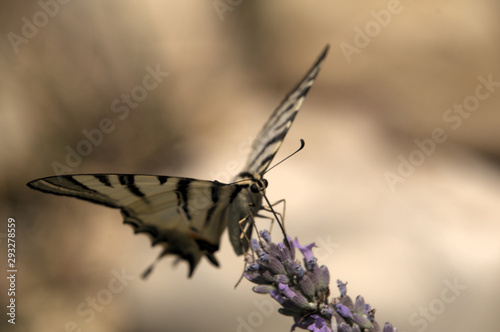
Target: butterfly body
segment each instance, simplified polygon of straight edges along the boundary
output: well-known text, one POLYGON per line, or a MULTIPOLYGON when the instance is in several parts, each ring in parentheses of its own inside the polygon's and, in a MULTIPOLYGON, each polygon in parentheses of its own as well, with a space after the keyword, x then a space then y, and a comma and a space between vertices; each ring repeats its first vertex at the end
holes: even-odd
POLYGON ((232 183, 226 184, 218 182, 176 177, 132 174, 84 174, 53 176, 34 180, 28 183, 29 188, 52 194, 74 197, 113 208, 120 209, 125 223, 131 225, 136 233, 146 233, 150 238, 153 246, 158 245, 164 246, 159 258, 168 254, 173 254, 189 263, 189 277, 204 255, 212 264, 219 266, 214 254, 219 248, 221 236, 227 226, 231 243, 236 254, 241 255, 248 249, 248 242, 251 237, 253 217, 262 209, 262 200, 268 183, 263 177, 279 148, 318 72, 328 50, 327 46, 318 59, 306 75, 299 83, 285 98, 269 119, 254 141, 249 159, 243 170, 232 183))
POLYGON ((259 173, 241 172, 233 181, 241 186, 241 191, 237 194, 236 198, 229 208, 228 232, 231 243, 237 255, 245 253, 248 248, 248 241, 251 237, 252 229, 252 217, 256 215, 262 206, 262 200, 267 184, 267 180, 263 179, 259 173))

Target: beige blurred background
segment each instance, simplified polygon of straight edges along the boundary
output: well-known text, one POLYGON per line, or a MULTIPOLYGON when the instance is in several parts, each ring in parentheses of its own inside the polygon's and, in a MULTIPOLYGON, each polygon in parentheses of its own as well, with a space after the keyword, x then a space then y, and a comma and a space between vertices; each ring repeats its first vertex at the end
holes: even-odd
MULTIPOLYGON (((0 22, 2 55, 0 59, 0 131, 1 267, 5 272, 7 219, 15 217, 17 228, 17 309, 16 331, 271 331, 289 331, 291 320, 270 309, 268 297, 251 293, 251 284, 245 281, 233 290, 243 267, 242 258, 235 256, 224 233, 219 257, 222 267, 217 270, 204 261, 189 281, 185 263, 172 267, 173 258, 164 259, 146 282, 138 277, 159 253, 143 235, 134 236, 130 227, 121 225, 120 212, 73 199, 45 195, 26 188, 26 181, 55 174, 53 163, 65 164, 73 173, 110 172, 159 174, 225 181, 246 158, 240 150, 259 130, 286 93, 296 84, 328 42, 332 49, 276 160, 297 149, 300 137, 306 140, 306 149, 268 174, 270 200, 287 199, 287 231, 304 243, 318 241, 320 262, 330 267, 332 294, 338 295, 334 280, 348 281, 348 295, 362 295, 377 311, 378 322, 390 321, 404 331, 492 331, 498 328, 500 261, 500 90, 498 86, 480 87, 481 79, 500 82, 500 31, 498 2, 491 0, 468 1, 294 1, 68 1, 4 2, 0 22), (169 75, 126 113, 112 111, 121 96, 139 90, 149 69, 158 67, 169 75), (82 160, 66 164, 67 148, 76 149, 86 138, 83 131, 95 130, 105 118, 111 119, 114 127, 82 160), (428 143, 437 129, 442 139, 423 160, 414 139, 428 143), (407 173, 391 185, 386 181, 387 171, 398 175, 398 168, 407 173), (471 110, 451 114, 449 110, 466 102, 471 110), (399 164, 411 158, 419 164, 411 171, 399 164), (130 278, 116 284, 115 275, 124 273, 130 278), (88 305, 89 298, 99 298, 94 310, 88 305), (367 28, 370 35, 355 37, 367 28), (474 97, 479 88, 481 100, 474 97)), ((5 278, 0 281, 2 308, 7 302, 5 278)), ((7 326, 4 308, 0 326, 7 326)))

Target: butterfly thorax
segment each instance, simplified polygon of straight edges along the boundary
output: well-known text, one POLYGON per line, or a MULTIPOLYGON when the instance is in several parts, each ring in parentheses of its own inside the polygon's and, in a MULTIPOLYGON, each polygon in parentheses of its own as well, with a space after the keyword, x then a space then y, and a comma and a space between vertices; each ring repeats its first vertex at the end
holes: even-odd
POLYGON ((240 206, 247 211, 246 212, 254 215, 261 209, 262 203, 262 199, 268 184, 267 180, 263 178, 259 173, 253 172, 241 172, 234 178, 234 183, 241 187, 241 189, 238 193, 237 197, 244 206, 240 206))

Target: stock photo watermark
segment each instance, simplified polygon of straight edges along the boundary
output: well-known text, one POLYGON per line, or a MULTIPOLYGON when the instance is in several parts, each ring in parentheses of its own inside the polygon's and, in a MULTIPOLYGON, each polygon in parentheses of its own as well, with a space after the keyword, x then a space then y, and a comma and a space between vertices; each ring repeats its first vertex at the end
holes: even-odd
POLYGON ((420 308, 409 316, 409 321, 410 325, 416 328, 418 332, 423 332, 428 328, 429 324, 435 321, 445 311, 446 307, 457 300, 457 299, 468 286, 463 284, 460 284, 457 276, 453 281, 453 282, 447 279, 444 280, 444 285, 439 296, 433 299, 425 306, 420 308))
MULTIPOLYGON (((129 283, 137 278, 137 276, 127 274, 124 268, 122 268, 121 272, 114 270, 110 271, 113 276, 108 282, 107 286, 97 291, 95 297, 87 297, 84 301, 77 305, 75 312, 87 325, 91 323, 95 320, 97 313, 101 312, 115 299, 117 294, 121 293, 129 283)), ((81 332, 82 330, 76 321, 68 321, 64 327, 64 332, 81 332)))
POLYGON ((315 256, 317 259, 322 261, 325 260, 334 253, 334 250, 339 248, 340 247, 340 243, 331 241, 331 236, 327 236, 326 238, 322 237, 317 237, 315 243, 315 244, 317 248, 315 251, 315 256))
POLYGON ((226 12, 231 12, 244 1, 242 0, 213 0, 212 4, 220 20, 222 21, 224 20, 224 16, 226 12))
POLYGON ((277 313, 280 306, 279 302, 269 299, 265 299, 261 301, 253 301, 253 305, 254 305, 256 309, 250 312, 246 317, 238 316, 237 319, 238 325, 236 331, 239 332, 252 332, 264 324, 265 318, 269 318, 273 313, 277 313))
POLYGON ((347 63, 351 63, 353 55, 358 55, 371 43, 373 39, 380 35, 383 30, 388 27, 392 20, 394 15, 401 14, 404 8, 400 0, 389 0, 385 9, 371 11, 370 15, 373 19, 365 23, 363 27, 357 26, 353 28, 355 34, 354 35, 352 44, 343 41, 339 45, 341 51, 346 59, 347 63))
MULTIPOLYGON (((416 146, 407 156, 399 155, 397 159, 399 162, 396 172, 387 171, 383 174, 387 184, 392 192, 395 192, 397 184, 406 182, 409 177, 414 174, 416 168, 420 166, 432 155, 437 151, 439 145, 445 143, 449 137, 446 130, 440 127, 437 127, 432 130, 430 137, 421 140, 417 139, 413 140, 416 146)), ((496 90, 500 85, 500 81, 495 81, 491 73, 486 78, 480 75, 477 79, 479 83, 476 86, 473 93, 463 98, 462 102, 453 104, 453 106, 445 110, 442 115, 443 122, 453 130, 458 130, 463 124, 464 120, 469 118, 473 113, 479 109, 481 102, 487 100, 496 90)))
POLYGON ((19 303, 16 303, 16 281, 17 277, 16 256, 16 220, 13 218, 8 218, 7 223, 7 271, 6 269, 8 283, 7 296, 8 296, 7 315, 7 320, 9 324, 16 324, 16 307, 19 303))
POLYGON ((49 23, 50 19, 55 17, 60 12, 61 6, 70 2, 72 0, 41 0, 37 2, 40 9, 33 14, 30 19, 25 16, 21 18, 22 25, 20 29, 20 34, 8 32, 7 37, 15 53, 18 54, 20 45, 29 43, 29 41, 36 37, 41 29, 49 23))
MULTIPOLYGON (((105 135, 112 133, 116 128, 116 120, 104 116, 99 122, 97 127, 89 130, 83 129, 81 132, 85 138, 81 140, 73 147, 66 145, 65 149, 67 152, 64 162, 53 161, 51 165, 55 174, 60 175, 72 173, 73 169, 79 166, 85 157, 89 156, 94 150, 98 146, 103 142, 105 135)), ((112 113, 117 114, 118 119, 121 121, 125 120, 129 115, 131 110, 136 109, 139 105, 139 103, 145 100, 149 92, 157 88, 170 73, 161 71, 159 63, 155 68, 148 66, 145 67, 147 74, 143 77, 142 84, 137 85, 132 88, 129 93, 122 93, 120 97, 113 100, 110 106, 112 113)))
MULTIPOLYGON (((209 179, 216 179, 224 183, 228 183, 240 172, 243 167, 243 163, 242 163, 235 159, 231 159, 233 160, 228 161, 225 166, 223 170, 217 171, 211 171, 208 173, 209 179)), ((254 137, 249 136, 245 139, 238 145, 237 150, 238 155, 243 156, 248 155, 251 151, 251 147, 254 137)))

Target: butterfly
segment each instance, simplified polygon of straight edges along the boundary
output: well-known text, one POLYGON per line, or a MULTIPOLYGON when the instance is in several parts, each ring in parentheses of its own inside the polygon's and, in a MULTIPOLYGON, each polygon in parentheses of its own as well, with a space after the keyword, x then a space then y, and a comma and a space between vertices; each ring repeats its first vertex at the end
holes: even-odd
MULTIPOLYGON (((227 227, 231 244, 236 254, 241 255, 247 251, 251 237, 253 217, 263 208, 262 200, 268 183, 263 177, 279 148, 316 77, 327 54, 329 46, 327 45, 306 75, 284 99, 272 114, 253 142, 251 152, 245 167, 236 177, 232 183, 226 184, 220 182, 158 175, 120 174, 84 174, 53 176, 34 180, 28 183, 28 187, 47 193, 73 197, 114 208, 120 209, 125 223, 131 225, 136 233, 148 234, 153 246, 162 245, 163 249, 157 260, 166 255, 172 254, 189 263, 189 278, 204 255, 213 265, 219 266, 215 253, 218 249, 223 231, 227 227)), ((153 265, 144 274, 150 274, 153 265)))

